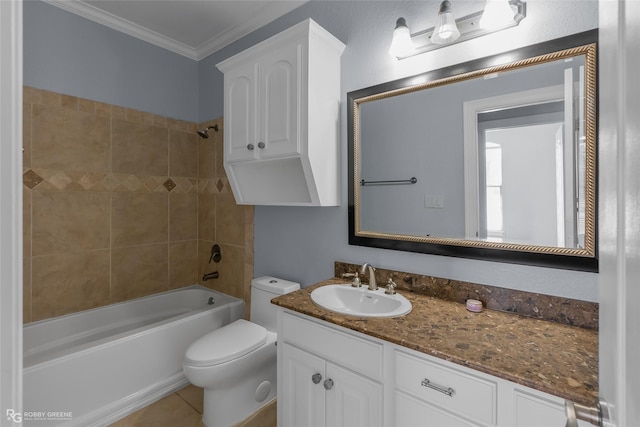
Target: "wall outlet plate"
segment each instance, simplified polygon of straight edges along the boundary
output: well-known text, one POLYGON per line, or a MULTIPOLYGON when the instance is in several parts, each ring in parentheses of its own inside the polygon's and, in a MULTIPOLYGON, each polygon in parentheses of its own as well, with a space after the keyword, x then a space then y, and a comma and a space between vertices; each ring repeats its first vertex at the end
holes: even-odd
POLYGON ((443 208, 443 196, 441 195, 425 195, 425 208, 436 208, 440 209, 443 208))

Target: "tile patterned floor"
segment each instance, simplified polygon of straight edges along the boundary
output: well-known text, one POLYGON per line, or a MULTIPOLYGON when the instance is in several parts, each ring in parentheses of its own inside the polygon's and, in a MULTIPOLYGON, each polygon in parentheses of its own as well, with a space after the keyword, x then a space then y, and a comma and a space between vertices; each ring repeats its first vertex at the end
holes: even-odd
MULTIPOLYGON (((109 427, 205 427, 201 420, 202 414, 203 389, 190 385, 114 423, 109 427)), ((234 427, 276 427, 276 407, 275 401, 234 427)))
POLYGON ((205 427, 201 420, 202 414, 202 389, 194 386, 190 385, 126 417, 111 425, 110 427, 173 427, 177 426, 184 427, 205 427))

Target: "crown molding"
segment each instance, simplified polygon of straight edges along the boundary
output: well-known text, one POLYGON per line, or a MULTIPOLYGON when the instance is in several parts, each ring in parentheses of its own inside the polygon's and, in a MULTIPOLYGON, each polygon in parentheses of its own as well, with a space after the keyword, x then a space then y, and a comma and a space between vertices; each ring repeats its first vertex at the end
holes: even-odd
POLYGON ((308 0, 293 1, 265 2, 264 6, 249 19, 234 26, 220 35, 209 40, 197 47, 192 47, 108 12, 79 0, 44 0, 49 4, 117 31, 139 39, 193 60, 198 61, 210 55, 236 41, 255 30, 269 23, 305 3, 308 0))
POLYGON ((47 3, 120 32, 139 39, 193 60, 197 60, 201 59, 194 48, 158 33, 150 30, 144 27, 78 0, 46 0, 47 3))

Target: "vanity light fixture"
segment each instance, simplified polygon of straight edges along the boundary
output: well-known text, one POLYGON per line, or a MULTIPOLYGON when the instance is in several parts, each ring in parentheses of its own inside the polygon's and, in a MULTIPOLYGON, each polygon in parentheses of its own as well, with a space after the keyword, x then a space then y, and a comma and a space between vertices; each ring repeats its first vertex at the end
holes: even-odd
POLYGON ((483 10, 455 20, 450 0, 444 0, 440 5, 436 26, 416 33, 411 33, 404 18, 398 18, 396 24, 389 53, 398 59, 403 59, 446 46, 454 44, 519 25, 520 21, 526 17, 526 3, 521 0, 487 0, 483 10))

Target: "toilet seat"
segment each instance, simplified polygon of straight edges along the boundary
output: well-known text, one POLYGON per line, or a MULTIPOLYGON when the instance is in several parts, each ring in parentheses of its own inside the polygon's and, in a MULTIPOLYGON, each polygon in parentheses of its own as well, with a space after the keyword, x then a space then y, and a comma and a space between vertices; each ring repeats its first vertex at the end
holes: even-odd
POLYGON ((265 343, 267 339, 267 330, 261 326, 242 319, 234 321, 230 324, 215 330, 203 336, 190 345, 185 354, 185 363, 192 366, 202 367, 203 366, 212 366, 224 363, 250 353, 265 343))

